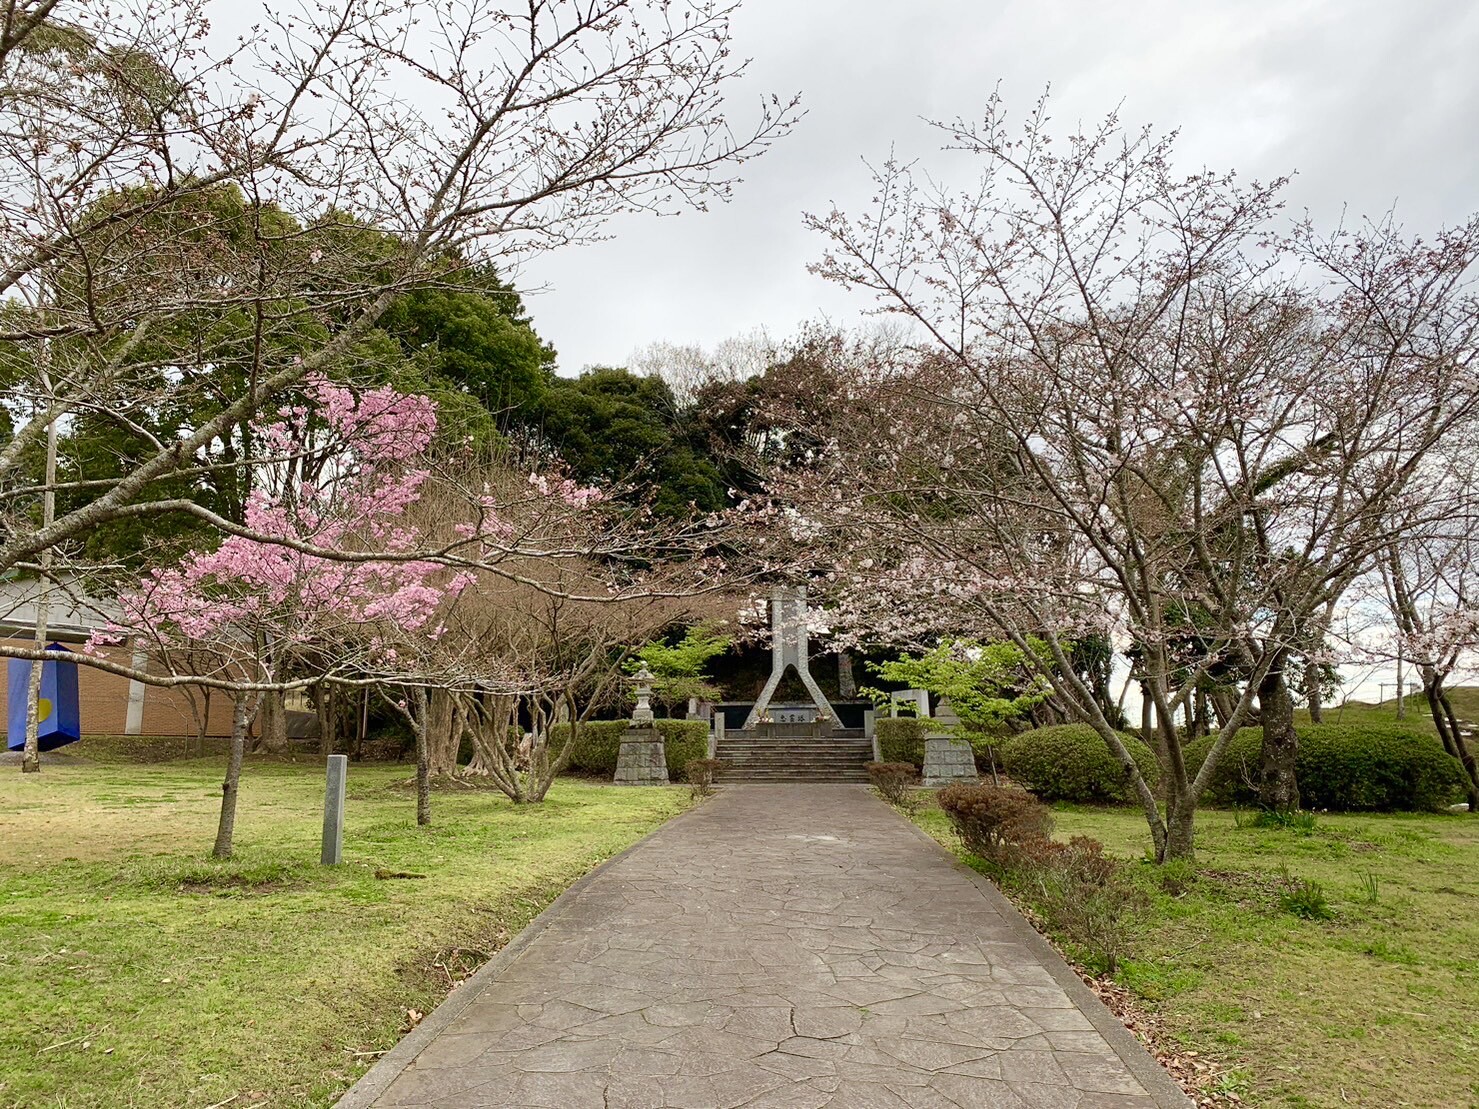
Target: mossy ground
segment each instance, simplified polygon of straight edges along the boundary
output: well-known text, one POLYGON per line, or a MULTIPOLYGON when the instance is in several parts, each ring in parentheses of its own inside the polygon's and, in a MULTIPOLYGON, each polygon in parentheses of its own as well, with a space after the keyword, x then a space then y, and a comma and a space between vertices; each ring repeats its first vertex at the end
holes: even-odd
POLYGON ((0 1105, 73 1109, 119 1106, 322 1106, 330 1104, 408 1026, 407 1010, 429 1011, 458 979, 508 940, 571 882, 690 804, 686 788, 638 789, 560 780, 542 805, 515 806, 491 789, 451 788, 435 793, 431 828, 417 829, 407 765, 350 765, 343 867, 318 866, 323 774, 318 761, 249 763, 243 777, 234 860, 210 860, 223 767, 218 757, 139 764, 120 760, 111 746, 83 741, 69 757, 51 756, 39 777, 0 772, 0 1105), (377 871, 425 877, 377 879, 377 871))

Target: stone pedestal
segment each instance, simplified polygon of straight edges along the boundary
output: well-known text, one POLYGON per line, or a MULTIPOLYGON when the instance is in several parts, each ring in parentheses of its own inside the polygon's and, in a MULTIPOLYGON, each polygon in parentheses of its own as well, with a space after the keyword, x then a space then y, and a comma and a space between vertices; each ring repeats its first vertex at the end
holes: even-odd
POLYGON ((927 787, 937 787, 961 781, 975 781, 977 777, 972 749, 968 740, 945 736, 930 736, 925 739, 924 763, 922 772, 923 784, 927 787))
POLYGON ((656 728, 632 726, 627 729, 621 741, 614 779, 615 784, 640 785, 669 784, 669 777, 666 762, 664 741, 656 728))

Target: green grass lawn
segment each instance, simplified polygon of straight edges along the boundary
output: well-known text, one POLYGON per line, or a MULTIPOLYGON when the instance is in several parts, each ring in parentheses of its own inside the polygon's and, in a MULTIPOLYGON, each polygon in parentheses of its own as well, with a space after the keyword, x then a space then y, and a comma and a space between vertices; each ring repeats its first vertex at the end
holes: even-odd
POLYGON ((138 764, 49 757, 41 776, 23 778, 13 765, 0 772, 0 1105, 75 1109, 111 1106, 322 1106, 331 1103, 407 1025, 407 1009, 429 1011, 465 972, 505 942, 572 881, 690 804, 686 789, 634 789, 559 780, 543 805, 515 807, 497 792, 463 788, 435 794, 432 828, 416 829, 408 766, 350 765, 343 867, 318 866, 323 779, 318 762, 248 764, 243 780, 234 860, 210 861, 222 771, 219 759, 138 764), (377 879, 376 870, 424 875, 421 879, 377 879))
MULTIPOLYGON (((1055 808, 1056 838, 1090 835, 1121 859, 1148 901, 1134 921, 1130 957, 1117 977, 1158 1014, 1179 1044, 1233 1068, 1230 1084, 1250 1106, 1479 1106, 1479 819, 1461 815, 1321 815, 1312 834, 1242 825, 1231 811, 1206 811, 1197 822, 1198 869, 1185 889, 1165 890, 1160 869, 1140 861, 1150 838, 1142 815, 1134 809, 1055 808), (1280 910, 1278 897, 1287 876, 1320 883, 1335 914, 1331 921, 1304 920, 1280 910)), ((920 825, 955 850, 959 847, 940 809, 927 807, 916 814, 920 825)))

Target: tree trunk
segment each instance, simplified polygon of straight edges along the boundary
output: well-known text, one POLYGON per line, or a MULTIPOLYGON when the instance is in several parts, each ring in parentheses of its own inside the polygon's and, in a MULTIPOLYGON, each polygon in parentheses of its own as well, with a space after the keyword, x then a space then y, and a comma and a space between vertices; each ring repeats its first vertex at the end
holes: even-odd
POLYGON ((1449 698, 1440 678, 1435 673, 1430 681, 1425 673, 1424 686, 1435 724, 1445 747, 1463 766, 1468 780, 1466 790, 1470 814, 1479 814, 1479 766, 1455 715, 1449 698))
POLYGON ((509 744, 515 698, 508 696, 492 695, 485 698, 481 704, 471 702, 458 715, 472 740, 472 756, 463 774, 470 777, 491 777, 497 774, 500 763, 500 754, 495 745, 506 751, 509 744))
MULTIPOLYGON (((1208 696, 1217 719, 1219 731, 1231 719, 1236 707, 1237 700, 1225 689, 1218 689, 1208 696)), ((1246 727, 1255 723, 1250 712, 1244 718, 1246 727)))
POLYGON ((354 751, 354 757, 357 762, 363 758, 363 745, 367 737, 368 717, 370 698, 370 689, 366 686, 362 691, 361 701, 359 711, 356 715, 356 729, 354 751))
POLYGON ((414 727, 416 746, 416 786, 417 804, 416 821, 419 827, 431 824, 431 810, 430 769, 428 735, 428 724, 431 713, 431 699, 426 688, 419 685, 411 691, 410 696, 415 706, 414 727))
POLYGON ((1207 709, 1205 696, 1201 689, 1193 690, 1188 706, 1187 742, 1194 742, 1207 734, 1207 709))
POLYGON ((1141 682, 1142 703, 1141 708, 1141 740, 1153 751, 1159 750, 1160 746, 1154 725, 1153 702, 1146 682, 1141 682))
POLYGON ((285 693, 280 690, 273 690, 263 694, 258 713, 259 734, 257 750, 272 754, 284 754, 291 748, 287 733, 287 713, 285 705, 285 693))
POLYGON ((458 766, 457 760, 461 737, 458 728, 454 727, 454 711, 452 695, 445 689, 433 689, 428 692, 428 713, 425 726, 428 770, 430 777, 449 778, 456 776, 458 766))
MULTIPOLYGON (((27 699, 26 721, 21 768, 22 773, 38 773, 41 768, 39 756, 39 711, 41 682, 44 663, 34 660, 30 665, 27 699)), ((41 643, 37 649, 44 649, 45 644, 41 643)))
POLYGON ((201 711, 195 741, 195 755, 204 756, 206 749, 206 742, 209 731, 209 726, 212 689, 208 686, 202 686, 201 711))
POLYGON ((228 859, 232 856, 235 819, 248 720, 246 695, 238 695, 233 698, 233 722, 226 774, 222 789, 222 800, 218 824, 218 829, 212 853, 217 859, 228 859))
POLYGON ((1402 721, 1405 717, 1405 705, 1404 688, 1405 682, 1403 666, 1404 660, 1399 640, 1396 662, 1396 675, 1397 679, 1396 688, 1396 718, 1402 721))
POLYGON ((336 731, 337 718, 334 701, 334 687, 321 682, 316 689, 315 705, 318 722, 320 755, 325 757, 334 752, 337 738, 336 731))
POLYGON ((1179 797, 1168 801, 1166 817, 1166 837, 1161 862, 1183 859, 1190 861, 1195 859, 1194 822, 1196 805, 1188 799, 1179 797))
POLYGON ((1263 735, 1259 787, 1259 803, 1265 809, 1275 811, 1293 811, 1299 808, 1300 800, 1295 767, 1298 743, 1293 717, 1294 705, 1285 678, 1284 668, 1285 656, 1280 654, 1259 684, 1260 717, 1263 735))
POLYGON ((1306 662, 1306 669, 1307 676, 1306 683, 1307 702, 1312 724, 1323 724, 1323 704, 1321 675, 1318 667, 1311 663, 1306 662))
POLYGON ((844 699, 855 697, 857 690, 853 667, 853 661, 849 652, 844 650, 837 655, 838 669, 838 684, 840 697, 844 699))

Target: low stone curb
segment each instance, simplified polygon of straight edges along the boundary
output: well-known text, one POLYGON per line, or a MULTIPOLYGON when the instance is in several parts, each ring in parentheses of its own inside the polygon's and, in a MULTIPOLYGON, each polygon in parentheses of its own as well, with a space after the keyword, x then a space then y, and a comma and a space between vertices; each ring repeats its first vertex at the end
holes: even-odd
POLYGON ((459 985, 413 1029, 375 1062, 369 1070, 334 1103, 334 1109, 368 1109, 431 1042, 457 1018, 532 942, 558 919, 573 900, 600 875, 650 840, 683 821, 703 806, 696 805, 662 824, 575 881, 521 930, 508 944, 459 985))
POLYGON ((1088 987, 1051 944, 1031 924, 1014 904, 988 879, 967 865, 916 824, 875 796, 877 802, 909 827, 912 832, 949 857, 953 865, 963 872, 1036 957, 1161 1109, 1194 1109, 1194 1103, 1144 1046, 1088 987))

